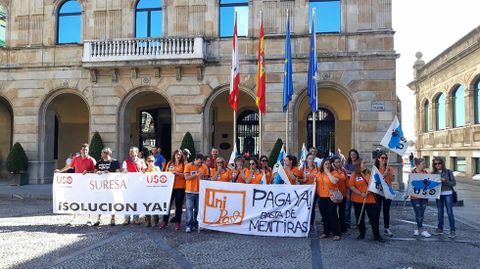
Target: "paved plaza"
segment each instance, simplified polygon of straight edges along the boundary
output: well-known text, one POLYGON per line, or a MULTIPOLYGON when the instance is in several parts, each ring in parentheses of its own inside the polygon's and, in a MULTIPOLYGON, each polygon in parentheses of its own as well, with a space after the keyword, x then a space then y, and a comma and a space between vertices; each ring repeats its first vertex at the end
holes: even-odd
MULTIPOLYGON (((427 239, 413 237, 414 221, 413 211, 409 204, 397 203, 391 210, 394 236, 386 239, 386 244, 378 243, 372 240, 372 236, 367 230, 367 238, 361 242, 355 239, 358 234, 355 229, 349 230, 338 243, 329 239, 319 240, 317 232, 321 230, 320 220, 317 216, 316 230, 311 232, 310 238, 279 238, 244 236, 203 230, 199 233, 187 234, 183 231, 175 231, 171 225, 165 230, 130 225, 126 227, 121 225, 113 227, 108 225, 108 216, 104 216, 99 227, 86 226, 86 217, 71 218, 73 216, 52 215, 51 201, 33 191, 36 187, 46 191, 45 187, 30 186, 30 199, 21 200, 19 195, 12 198, 5 195, 5 189, 22 187, 2 187, 0 203, 0 268, 480 268, 480 237, 479 198, 480 184, 472 182, 460 182, 457 188, 460 198, 465 199, 465 206, 454 208, 457 218, 457 238, 452 240, 445 236, 433 236, 427 239), (64 225, 73 220, 73 226, 64 225)), ((435 227, 437 218, 434 203, 430 202, 426 215, 427 228, 432 232, 435 227)), ((117 216, 117 223, 121 223, 121 218, 117 216)))

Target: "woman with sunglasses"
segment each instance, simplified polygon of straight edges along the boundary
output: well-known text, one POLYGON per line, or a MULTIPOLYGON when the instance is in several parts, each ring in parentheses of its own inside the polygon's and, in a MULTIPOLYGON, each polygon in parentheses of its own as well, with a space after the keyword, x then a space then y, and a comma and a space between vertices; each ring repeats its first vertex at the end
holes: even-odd
POLYGON ((245 180, 247 184, 260 184, 263 174, 258 168, 258 162, 256 158, 254 157, 253 157, 248 161, 249 165, 249 169, 245 171, 246 178, 245 180))
POLYGON ((338 213, 340 229, 342 233, 347 232, 347 226, 345 220, 345 215, 346 201, 348 184, 349 177, 348 179, 347 171, 343 168, 343 162, 341 156, 335 156, 331 159, 332 165, 332 172, 331 172, 334 177, 338 178, 338 183, 339 189, 342 194, 344 198, 338 205, 338 213))
POLYGON ((438 212, 438 224, 437 228, 434 233, 436 235, 443 235, 444 213, 444 206, 447 212, 449 222, 450 230, 448 237, 451 238, 455 238, 456 236, 455 221, 453 211, 453 188, 456 184, 455 178, 451 170, 446 169, 443 159, 436 157, 432 160, 433 168, 432 174, 440 174, 441 178, 441 192, 440 199, 436 199, 436 203, 438 212))
POLYGON ((173 152, 171 160, 165 167, 165 172, 170 172, 174 174, 174 182, 170 204, 170 208, 168 209, 167 214, 163 216, 163 221, 158 228, 163 229, 168 228, 168 223, 170 216, 170 210, 175 200, 175 216, 171 220, 172 223, 175 223, 175 230, 181 230, 181 219, 182 213, 183 203, 185 196, 185 188, 186 184, 184 172, 185 164, 186 160, 182 150, 178 149, 173 152))
MULTIPOLYGON (((155 158, 153 155, 151 155, 146 158, 147 167, 145 171, 146 172, 161 172, 160 168, 154 164, 155 162, 155 158)), ((145 215, 145 220, 144 222, 146 227, 155 227, 159 221, 159 215, 153 215, 153 224, 152 221, 152 216, 150 215, 145 215)))
POLYGON ((242 156, 239 156, 235 158, 234 163, 234 169, 232 170, 231 177, 231 182, 236 183, 246 183, 245 178, 246 180, 245 170, 247 170, 247 169, 243 167, 245 160, 242 156))
POLYGON ((227 168, 226 164, 225 159, 221 157, 217 157, 215 160, 215 167, 210 169, 210 180, 215 181, 226 182, 230 182, 231 178, 231 173, 230 169, 227 168))
MULTIPOLYGON (((428 203, 428 199, 415 197, 416 196, 411 195, 410 198, 412 206, 414 210, 417 227, 414 231, 414 236, 420 235, 427 238, 432 236, 429 232, 423 229, 423 223, 425 210, 428 203)), ((412 170, 408 178, 411 178, 411 174, 418 173, 428 174, 428 172, 425 168, 426 166, 424 158, 414 158, 414 163, 415 167, 412 170)))
POLYGON ((295 156, 291 155, 286 155, 284 159, 284 169, 289 180, 292 185, 296 185, 298 180, 303 180, 303 176, 299 170, 297 166, 298 166, 297 158, 295 156))
POLYGON ((351 200, 352 200, 360 234, 357 238, 360 240, 365 238, 366 231, 365 222, 365 215, 368 216, 374 236, 374 240, 381 242, 385 242, 383 238, 380 236, 379 227, 379 216, 380 212, 376 202, 374 194, 368 191, 368 187, 371 180, 371 174, 367 167, 366 161, 359 159, 359 164, 349 180, 349 187, 352 192, 351 200))
POLYGON ((334 235, 333 240, 337 241, 341 239, 341 234, 338 217, 337 210, 337 204, 333 202, 330 198, 330 192, 338 188, 338 184, 339 180, 331 174, 332 167, 329 158, 324 158, 318 173, 316 177, 316 192, 318 196, 318 202, 319 210, 321 214, 323 222, 323 234, 318 238, 323 239, 329 237, 331 233, 334 235))
MULTIPOLYGON (((395 180, 395 169, 391 166, 388 165, 388 155, 384 152, 380 152, 375 160, 375 166, 383 176, 386 182, 391 186, 393 181, 395 180)), ((391 237, 394 234, 390 230, 390 208, 392 200, 388 199, 381 195, 375 194, 376 199, 379 210, 382 210, 382 204, 383 206, 384 230, 384 234, 391 237)))
POLYGON ((272 176, 272 170, 268 165, 268 157, 265 155, 260 156, 259 169, 263 177, 263 173, 265 174, 266 178, 267 184, 271 184, 272 176))

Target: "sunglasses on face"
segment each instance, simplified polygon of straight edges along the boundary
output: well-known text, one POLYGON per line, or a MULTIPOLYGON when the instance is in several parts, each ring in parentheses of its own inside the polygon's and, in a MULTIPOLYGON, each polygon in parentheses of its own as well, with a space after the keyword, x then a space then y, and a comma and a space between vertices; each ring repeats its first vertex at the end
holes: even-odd
POLYGON ((146 162, 150 162, 148 163, 153 162, 154 162, 154 160, 149 160, 146 162))
POLYGON ((433 164, 435 165, 441 165, 443 163, 437 162, 435 163, 433 164))
POLYGON ((268 161, 264 159, 265 160, 261 160, 261 162, 268 162, 268 161))
POLYGON ((388 160, 388 157, 380 157, 380 159, 384 160, 388 160))
POLYGON ((223 164, 225 162, 221 161, 219 161, 215 163, 219 164, 223 164))
POLYGON ((253 162, 248 163, 251 165, 255 165, 255 163, 253 162))

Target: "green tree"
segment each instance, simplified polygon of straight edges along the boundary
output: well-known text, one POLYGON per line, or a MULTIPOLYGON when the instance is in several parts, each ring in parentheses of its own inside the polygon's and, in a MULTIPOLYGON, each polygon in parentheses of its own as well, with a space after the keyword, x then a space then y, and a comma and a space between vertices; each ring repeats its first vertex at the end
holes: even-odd
POLYGON ((95 132, 92 137, 90 144, 89 151, 89 155, 93 157, 95 160, 99 160, 101 158, 101 154, 103 147, 104 149, 104 144, 102 139, 98 131, 95 131, 95 132))
POLYGON ((28 159, 23 148, 19 142, 15 143, 7 157, 5 165, 6 169, 11 173, 18 174, 18 173, 27 172, 28 166, 28 159))
POLYGON ((188 132, 186 132, 182 140, 181 144, 180 149, 187 149, 189 150, 191 154, 187 161, 191 162, 194 161, 194 160, 196 153, 194 145, 194 143, 192 135, 188 132))
POLYGON ((271 167, 275 166, 274 165, 277 161, 277 159, 283 144, 283 141, 279 138, 278 138, 271 152, 269 159, 269 166, 271 167))

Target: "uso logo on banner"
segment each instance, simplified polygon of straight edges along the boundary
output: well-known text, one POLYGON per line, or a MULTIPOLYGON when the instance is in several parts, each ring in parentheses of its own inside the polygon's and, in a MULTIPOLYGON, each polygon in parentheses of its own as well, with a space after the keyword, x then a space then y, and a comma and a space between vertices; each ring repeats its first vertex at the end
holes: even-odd
POLYGON ((146 173, 146 180, 145 180, 147 188, 148 187, 167 187, 167 184, 166 184, 168 180, 167 176, 165 174, 151 173, 146 173))
POLYGON ((62 188, 71 188, 73 183, 73 177, 70 175, 56 174, 55 176, 55 180, 57 187, 62 188))

